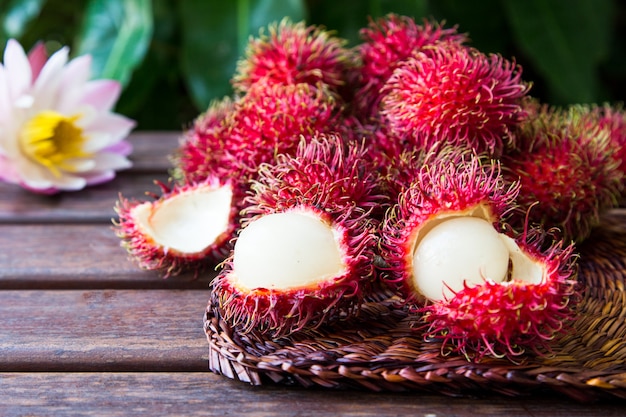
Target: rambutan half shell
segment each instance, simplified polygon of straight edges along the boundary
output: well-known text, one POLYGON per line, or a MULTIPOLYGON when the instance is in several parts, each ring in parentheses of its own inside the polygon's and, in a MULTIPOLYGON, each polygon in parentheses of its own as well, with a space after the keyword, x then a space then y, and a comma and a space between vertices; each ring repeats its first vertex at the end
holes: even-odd
POLYGON ((459 352, 473 360, 479 360, 486 355, 514 359, 529 349, 540 352, 562 331, 573 314, 573 307, 577 298, 573 245, 564 248, 562 241, 548 242, 540 228, 518 235, 504 222, 514 207, 518 189, 516 185, 507 186, 497 166, 482 163, 478 157, 469 157, 453 152, 423 166, 412 184, 401 193, 397 204, 387 215, 381 229, 381 252, 384 262, 381 278, 401 296, 410 310, 421 315, 417 320, 415 331, 424 331, 427 337, 443 340, 442 353, 459 352))
POLYGON ((418 311, 424 314, 421 330, 425 329, 427 338, 433 338, 442 340, 442 353, 458 352, 477 362, 486 356, 507 358, 512 361, 519 361, 522 354, 530 352, 540 355, 549 354, 551 341, 566 332, 575 314, 575 308, 580 296, 576 278, 576 256, 573 244, 565 247, 562 241, 555 241, 546 248, 546 234, 537 229, 514 238, 502 235, 510 254, 511 269, 506 280, 499 283, 486 278, 481 285, 467 285, 443 301, 429 303, 418 311))
POLYGON ((166 277, 186 271, 193 271, 197 273, 208 266, 214 266, 228 255, 232 247, 230 242, 238 225, 238 216, 239 206, 233 202, 240 191, 229 182, 223 182, 218 179, 208 179, 203 182, 195 184, 177 185, 170 189, 162 184, 163 193, 153 201, 141 202, 120 197, 115 207, 118 217, 114 222, 114 231, 121 240, 121 245, 127 249, 131 258, 143 269, 157 271, 166 277))
POLYGON ((240 332, 259 331, 275 337, 296 332, 304 328, 313 328, 331 320, 351 316, 357 311, 374 278, 374 249, 376 245, 376 225, 369 216, 374 201, 367 191, 375 189, 371 171, 360 169, 359 151, 351 152, 342 144, 337 136, 319 136, 308 142, 303 140, 296 155, 279 157, 276 165, 265 164, 257 181, 252 187, 253 195, 248 199, 250 204, 243 212, 244 221, 233 252, 214 281, 213 290, 224 318, 233 324, 240 332))
POLYGON ((511 140, 510 130, 521 122, 525 116, 522 105, 522 99, 527 93, 530 86, 521 79, 521 67, 497 55, 488 56, 475 49, 450 43, 438 43, 427 53, 421 52, 408 59, 396 69, 382 89, 382 112, 389 122, 390 129, 397 135, 409 134, 415 147, 428 150, 438 143, 472 148, 476 153, 485 153, 492 157, 499 157, 511 140))
MULTIPOLYGON (((431 230, 459 219, 469 219, 477 224, 475 232, 497 228, 504 217, 512 210, 518 190, 515 185, 507 186, 501 176, 498 165, 487 162, 467 151, 446 150, 430 154, 416 170, 411 181, 397 197, 397 202, 387 213, 381 227, 381 255, 385 263, 381 277, 389 286, 396 289, 409 305, 422 305, 427 298, 420 287, 428 286, 433 299, 442 299, 451 293, 444 290, 448 287, 453 291, 462 288, 462 280, 456 284, 440 282, 436 288, 415 279, 416 252, 421 242, 431 230)), ((486 259, 491 250, 503 250, 497 245, 488 245, 491 235, 483 248, 480 241, 475 244, 452 240, 451 244, 463 244, 470 249, 477 249, 481 252, 470 252, 468 258, 486 259)), ((454 265, 454 256, 459 255, 444 248, 449 259, 438 258, 434 260, 442 264, 454 265)), ((479 279, 480 270, 473 272, 474 279, 479 279)), ((501 271, 501 265, 494 268, 501 271)))

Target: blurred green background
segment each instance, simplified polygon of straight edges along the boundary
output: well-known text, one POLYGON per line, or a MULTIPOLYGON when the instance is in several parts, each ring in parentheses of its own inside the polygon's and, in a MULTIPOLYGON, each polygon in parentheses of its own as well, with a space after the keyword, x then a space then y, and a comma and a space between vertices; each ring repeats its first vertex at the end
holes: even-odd
POLYGON ((73 56, 90 52, 94 58, 93 77, 118 79, 125 87, 115 110, 138 121, 138 129, 147 130, 161 129, 178 130, 187 126, 214 99, 231 94, 230 79, 251 35, 258 35, 259 29, 285 16, 324 26, 348 41, 348 47, 360 43, 359 29, 367 25, 369 17, 375 18, 390 12, 412 16, 419 22, 424 18, 434 18, 469 34, 473 46, 484 52, 497 52, 522 64, 524 79, 533 82, 532 95, 552 104, 623 102, 626 98, 626 7, 620 0, 312 0, 0 0, 0 44, 3 50, 7 39, 16 37, 28 51, 39 40, 44 41, 50 53, 63 45, 69 45, 73 56))

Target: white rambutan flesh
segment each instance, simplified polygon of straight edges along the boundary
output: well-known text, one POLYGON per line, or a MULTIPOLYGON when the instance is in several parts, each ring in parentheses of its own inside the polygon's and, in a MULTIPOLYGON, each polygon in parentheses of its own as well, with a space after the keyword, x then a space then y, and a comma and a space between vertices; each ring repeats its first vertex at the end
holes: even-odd
POLYGON ((509 253, 506 246, 493 226, 485 220, 477 217, 454 217, 445 220, 434 227, 419 241, 414 252, 413 267, 413 275, 414 283, 419 292, 427 298, 433 300, 440 300, 451 296, 465 285, 482 284, 487 278, 499 283, 506 278, 509 264, 509 253))
POLYGON ((233 268, 237 281, 236 285, 248 289, 261 288, 287 290, 310 286, 322 281, 332 279, 345 273, 346 269, 343 252, 340 246, 335 233, 328 223, 308 212, 290 211, 263 216, 247 225, 241 232, 235 244, 233 259, 233 268))
POLYGON ((200 183, 176 185, 171 189, 164 184, 159 184, 163 192, 161 196, 154 195, 155 200, 149 201, 130 200, 120 196, 115 208, 119 218, 113 221, 115 234, 121 238, 121 246, 127 249, 130 255, 142 269, 160 271, 165 278, 186 271, 195 271, 195 275, 207 266, 223 261, 232 249, 232 239, 239 223, 238 219, 240 192, 229 182, 222 182, 217 179, 208 179, 200 183))
POLYGON ((230 186, 222 186, 222 187, 201 192, 182 193, 165 200, 160 204, 155 205, 149 202, 138 205, 132 209, 132 214, 141 229, 157 244, 168 250, 173 250, 179 253, 195 253, 203 251, 209 246, 228 228, 232 199, 232 190, 230 186))
POLYGON ((431 301, 437 301, 449 299, 464 288, 483 284, 488 280, 497 284, 512 279, 532 284, 539 284, 543 281, 544 271, 541 265, 525 255, 513 239, 497 231, 490 222, 479 217, 467 216, 445 218, 429 229, 422 238, 418 240, 413 256, 413 284, 418 292, 431 301))

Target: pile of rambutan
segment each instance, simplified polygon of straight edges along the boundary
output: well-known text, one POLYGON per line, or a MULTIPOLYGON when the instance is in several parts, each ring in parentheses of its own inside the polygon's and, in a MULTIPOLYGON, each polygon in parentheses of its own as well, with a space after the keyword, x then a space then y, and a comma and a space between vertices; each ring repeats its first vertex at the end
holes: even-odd
POLYGON ((579 105, 562 108, 541 103, 530 95, 531 83, 523 79, 520 65, 499 55, 484 53, 468 45, 468 36, 436 22, 391 14, 370 22, 361 32, 363 43, 351 48, 326 28, 283 20, 251 39, 232 79, 234 94, 213 103, 183 134, 173 159, 173 180, 152 201, 131 201, 120 196, 114 229, 133 258, 142 268, 159 271, 165 277, 189 270, 197 275, 216 267, 217 275, 210 286, 219 314, 239 332, 259 332, 269 338, 285 336, 357 315, 364 300, 381 285, 394 292, 414 318, 414 332, 429 341, 441 343, 441 354, 460 354, 475 362, 486 356, 519 360, 525 354, 548 354, 552 340, 567 331, 583 289, 577 281, 576 245, 585 240, 604 212, 618 205, 622 197, 626 149, 626 114, 619 105, 579 105))

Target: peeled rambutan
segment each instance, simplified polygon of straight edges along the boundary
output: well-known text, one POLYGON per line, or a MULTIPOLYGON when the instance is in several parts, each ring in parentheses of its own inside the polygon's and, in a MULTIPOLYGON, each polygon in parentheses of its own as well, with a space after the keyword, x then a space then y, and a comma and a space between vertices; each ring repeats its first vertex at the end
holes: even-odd
POLYGON ((295 84, 304 83, 314 86, 322 83, 332 90, 338 92, 344 84, 345 73, 350 62, 349 56, 350 52, 345 47, 346 40, 337 37, 320 26, 306 26, 304 22, 294 23, 287 19, 283 19, 280 23, 269 25, 269 35, 261 31, 258 37, 251 38, 246 50, 244 58, 239 61, 232 82, 236 92, 241 93, 246 93, 252 85, 261 82, 271 84, 295 84))
POLYGON ((416 23, 413 18, 392 13, 375 20, 370 20, 369 24, 359 32, 363 43, 356 46, 355 52, 360 63, 355 72, 358 88, 355 97, 356 112, 365 120, 377 113, 380 100, 380 90, 397 67, 419 50, 429 54, 429 47, 441 41, 453 42, 460 45, 467 41, 466 35, 456 33, 458 28, 443 28, 441 23, 424 20, 421 25, 416 23))
POLYGON ((602 213, 618 204, 624 174, 619 168, 620 163, 616 155, 618 149, 611 141, 609 129, 599 123, 597 116, 589 107, 573 106, 566 108, 557 108, 544 105, 538 111, 536 116, 526 122, 516 130, 516 149, 502 156, 503 173, 509 181, 519 181, 521 185, 518 201, 519 208, 511 220, 518 229, 528 218, 531 224, 537 224, 546 229, 555 227, 560 230, 564 239, 579 242, 585 239, 599 222, 602 213))
POLYGON ((375 225, 369 217, 374 197, 368 197, 368 191, 375 188, 372 172, 359 169, 363 152, 343 143, 335 136, 319 136, 308 142, 302 141, 296 155, 280 156, 276 164, 263 166, 259 177, 253 186, 253 195, 249 198, 251 205, 245 209, 243 226, 235 242, 233 252, 212 284, 214 294, 224 319, 233 324, 239 332, 259 331, 275 337, 293 333, 305 328, 313 328, 332 320, 351 316, 357 311, 374 277, 373 257, 376 244, 375 225))
POLYGON ((151 201, 128 200, 121 195, 115 207, 118 217, 114 222, 114 230, 131 257, 143 269, 156 271, 166 277, 188 271, 198 272, 223 260, 229 254, 232 247, 230 242, 238 225, 238 216, 239 206, 232 200, 243 199, 242 190, 229 181, 216 178, 210 178, 198 183, 174 186, 171 189, 162 183, 162 194, 151 201))
MULTIPOLYGON (((575 315, 575 307, 579 297, 576 278, 576 258, 573 243, 564 248, 563 241, 555 241, 545 248, 546 234, 536 229, 513 238, 501 233, 501 238, 509 252, 510 271, 505 279, 499 282, 488 278, 478 285, 464 284, 462 288, 442 301, 429 303, 419 310, 424 316, 427 338, 442 339, 442 352, 458 352, 477 362, 484 356, 503 357, 516 361, 524 353, 531 351, 539 355, 550 353, 550 343, 560 334, 564 333, 575 315)), ((474 241, 476 236, 469 238, 474 241)))
MULTIPOLYGON (((382 277, 389 284, 396 288, 406 298, 407 303, 417 305, 424 302, 424 292, 433 293, 429 299, 443 299, 446 294, 444 285, 440 282, 438 287, 431 290, 420 289, 423 284, 415 282, 416 253, 420 241, 426 238, 430 231, 438 225, 464 227, 462 220, 468 220, 468 228, 474 227, 477 234, 482 233, 485 229, 493 232, 485 242, 476 243, 472 246, 478 251, 483 245, 493 244, 489 251, 495 250, 504 251, 493 238, 493 234, 497 234, 495 227, 513 207, 517 191, 517 186, 506 187, 497 164, 489 164, 467 151, 460 152, 453 149, 445 150, 431 153, 418 163, 411 176, 406 176, 408 183, 402 189, 397 186, 400 192, 395 205, 387 214, 381 227, 381 254, 388 266, 382 277)), ((469 253, 468 257, 473 257, 480 261, 479 257, 485 258, 486 254, 469 253)), ((480 273, 485 271, 477 270, 472 273, 476 280, 482 280, 480 273)), ((462 283, 455 285, 448 284, 452 290, 462 289, 462 283)), ((452 268, 458 263, 451 259, 448 266, 452 268)), ((454 252, 449 252, 452 257, 460 254, 454 252)), ((495 268, 502 270, 502 262, 495 268)))
POLYGON ((408 59, 396 69, 382 89, 382 113, 388 118, 390 129, 398 134, 407 134, 413 137, 414 146, 428 150, 434 145, 441 142, 455 146, 467 146, 479 153, 486 153, 493 157, 499 157, 510 138, 510 130, 521 122, 525 115, 522 105, 522 99, 527 93, 530 86, 521 79, 521 67, 495 54, 488 56, 473 48, 441 42, 431 48, 428 53, 420 52, 408 59))
POLYGON ((514 206, 518 190, 517 185, 506 185, 497 164, 490 164, 466 151, 446 150, 431 154, 417 171, 412 182, 401 192, 397 203, 388 213, 381 227, 381 255, 385 263, 381 268, 381 279, 397 291, 411 310, 424 315, 418 329, 428 328, 427 336, 443 338, 444 342, 452 342, 453 349, 477 359, 487 354, 512 358, 533 344, 548 340, 563 329, 563 323, 571 314, 569 300, 573 292, 572 247, 559 252, 554 245, 545 255, 533 239, 515 239, 505 232, 505 220, 514 206), (491 325, 476 319, 478 317, 490 321, 491 325))
POLYGON ((224 150, 245 171, 254 176, 260 164, 272 162, 275 156, 282 153, 294 154, 301 137, 310 138, 319 132, 331 132, 337 130, 341 120, 341 106, 338 102, 336 95, 322 85, 314 86, 303 83, 286 85, 257 83, 237 102, 235 110, 226 121, 228 127, 225 132, 228 142, 224 150))

